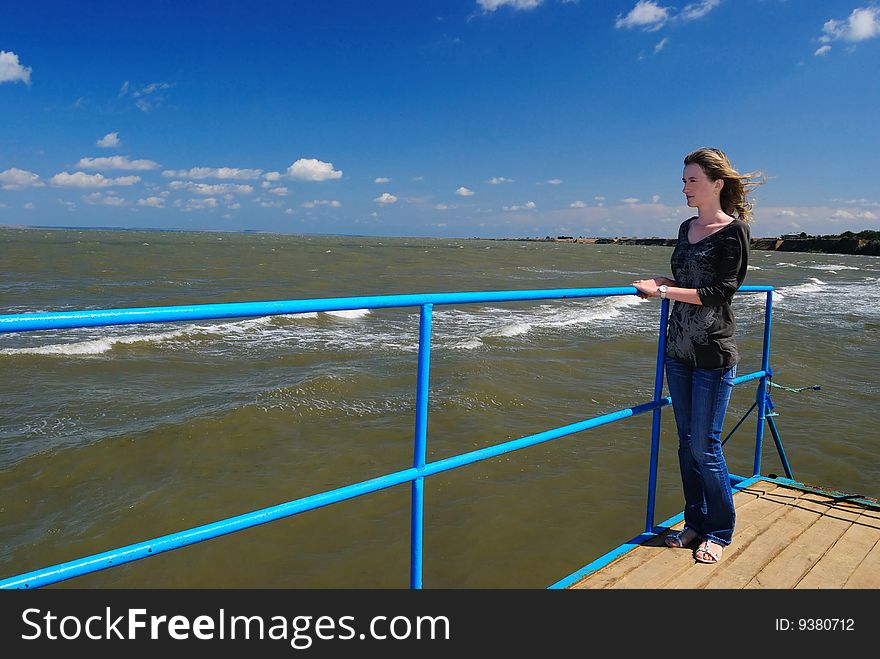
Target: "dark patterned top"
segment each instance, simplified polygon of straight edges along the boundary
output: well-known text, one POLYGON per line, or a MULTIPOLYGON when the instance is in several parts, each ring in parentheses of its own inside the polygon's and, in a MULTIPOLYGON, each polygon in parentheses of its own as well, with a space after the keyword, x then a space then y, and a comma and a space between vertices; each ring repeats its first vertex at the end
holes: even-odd
POLYGON ((694 367, 710 369, 728 368, 740 361, 735 338, 736 325, 730 302, 745 278, 749 256, 750 232, 748 224, 738 219, 692 245, 688 240, 688 230, 693 217, 681 223, 676 246, 671 257, 672 274, 677 287, 697 289, 702 305, 675 301, 669 318, 666 350, 668 356, 681 360, 694 367))

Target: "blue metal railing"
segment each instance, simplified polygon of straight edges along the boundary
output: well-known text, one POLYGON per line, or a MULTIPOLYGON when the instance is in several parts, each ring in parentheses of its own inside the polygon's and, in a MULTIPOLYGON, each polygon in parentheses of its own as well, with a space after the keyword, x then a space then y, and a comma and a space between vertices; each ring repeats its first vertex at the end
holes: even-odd
MULTIPOLYGON (((0 588, 36 588, 134 561, 409 482, 411 486, 411 588, 421 588, 423 567, 424 480, 429 476, 651 411, 653 415, 645 533, 653 533, 661 415, 661 409, 671 403, 671 398, 662 396, 666 330, 669 308, 669 300, 662 300, 653 400, 581 421, 428 463, 426 459, 431 337, 433 307, 439 305, 636 295, 635 287, 618 287, 417 294, 236 303, 0 315, 0 333, 115 325, 251 317, 324 311, 408 307, 419 306, 420 318, 413 467, 230 518, 0 580, 0 588)), ((769 363, 773 286, 742 286, 739 292, 766 292, 765 316, 761 370, 735 378, 735 385, 759 379, 757 399, 758 417, 753 477, 760 475, 763 425, 773 404, 769 400, 767 383, 772 374, 769 363)), ((787 466, 775 426, 772 430, 782 459, 787 466)))

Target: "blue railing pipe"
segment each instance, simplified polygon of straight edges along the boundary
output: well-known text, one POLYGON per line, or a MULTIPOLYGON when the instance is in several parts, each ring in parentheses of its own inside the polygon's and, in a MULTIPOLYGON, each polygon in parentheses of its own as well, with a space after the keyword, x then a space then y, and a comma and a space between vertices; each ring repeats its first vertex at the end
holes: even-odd
POLYGON ((758 416, 756 432, 756 443, 752 476, 760 476, 763 436, 766 417, 767 382, 771 372, 769 363, 770 355, 770 340, 772 317, 772 290, 766 293, 765 315, 762 351, 762 369, 765 374, 761 379, 758 388, 757 394, 758 408, 757 412, 758 416))
MULTIPOLYGON (((440 305, 551 299, 566 299, 600 297, 638 294, 636 287, 549 289, 396 295, 232 303, 203 304, 197 305, 87 310, 0 315, 0 333, 133 324, 188 321, 249 317, 369 308, 385 308, 419 306, 426 304, 440 305)), ((773 291, 770 286, 742 286, 739 290, 743 292, 773 291)))
MULTIPOLYGON (((418 356, 415 435, 414 444, 414 467, 418 472, 424 469, 426 460, 428 405, 432 316, 432 304, 425 304, 420 307, 419 349, 418 356)), ((422 589, 424 497, 424 477, 418 477, 412 481, 411 530, 411 573, 410 577, 411 589, 422 589)))
MULTIPOLYGON (((646 520, 645 533, 651 533, 654 525, 656 490, 656 485, 658 466, 662 408, 658 407, 653 411, 652 428, 652 436, 649 469, 648 493, 646 511, 646 520)), ((663 388, 665 359, 667 326, 669 309, 669 299, 663 299, 661 303, 660 322, 654 386, 654 401, 661 400, 663 388)))
POLYGON ((418 306, 426 304, 439 305, 599 297, 622 295, 635 295, 638 291, 633 287, 548 289, 420 294, 412 294, 256 302, 204 304, 199 305, 88 310, 0 315, 0 333, 69 328, 249 317, 369 308, 373 309, 418 306))

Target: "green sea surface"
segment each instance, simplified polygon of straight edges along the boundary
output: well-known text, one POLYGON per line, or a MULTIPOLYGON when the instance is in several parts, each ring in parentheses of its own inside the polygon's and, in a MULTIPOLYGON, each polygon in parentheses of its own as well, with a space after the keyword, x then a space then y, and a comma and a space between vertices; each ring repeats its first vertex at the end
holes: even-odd
MULTIPOLYGON (((416 307, 22 333, 0 334, 0 579, 270 506, 412 466, 419 312, 416 307)), ((626 286, 640 277, 669 273, 670 248, 515 241, 0 228, 0 314, 69 310, 435 292, 626 286)), ((611 298, 436 306, 433 320, 427 458, 430 462, 652 400, 659 324, 659 302, 626 296, 611 298)), ((644 530, 652 415, 644 414, 425 479, 424 584, 425 588, 545 588, 644 530)), ((815 385, 821 390, 772 389, 778 427, 796 480, 880 499, 880 431, 876 420, 880 391, 880 257, 754 251, 746 283, 775 286, 771 360, 775 382, 791 389, 815 385)), ((406 484, 59 584, 57 588, 407 588, 410 583, 410 485, 406 484)), ((655 523, 682 510, 673 417, 668 407, 662 415, 655 523)), ((733 302, 739 328, 740 375, 760 369, 765 295, 742 293, 733 302)), ((732 473, 751 475, 757 422, 753 411, 724 447, 732 473)), ((725 425, 725 436, 753 404, 756 384, 748 382, 734 392, 725 425)), ((784 473, 768 432, 762 450, 763 473, 784 473)))

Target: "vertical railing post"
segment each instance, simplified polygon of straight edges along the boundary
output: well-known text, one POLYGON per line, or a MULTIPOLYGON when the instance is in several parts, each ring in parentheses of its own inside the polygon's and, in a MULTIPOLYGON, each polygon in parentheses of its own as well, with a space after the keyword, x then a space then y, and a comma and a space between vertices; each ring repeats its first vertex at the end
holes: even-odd
MULTIPOLYGON (((419 347, 418 358, 415 435, 414 440, 414 469, 423 470, 426 462, 427 426, 432 317, 432 304, 428 303, 420 306, 419 347)), ((410 584, 412 589, 422 589, 423 537, 424 503, 424 477, 418 477, 411 482, 411 565, 410 584)))
MULTIPOLYGON (((653 409, 651 452, 649 470, 648 494, 645 533, 651 533, 654 526, 654 517, 658 463, 661 420, 661 407, 653 409)), ((663 299, 661 303, 660 323, 656 364, 654 391, 654 401, 658 402, 662 397, 665 359, 667 326, 669 307, 669 299, 663 299)))
POLYGON ((759 476, 761 472, 762 443, 767 410, 767 396, 768 382, 771 373, 769 361, 772 318, 772 291, 767 291, 766 298, 762 356, 762 369, 766 374, 760 379, 757 394, 758 414, 756 436, 756 444, 753 471, 753 476, 759 476))

